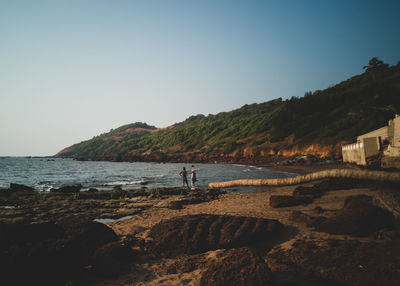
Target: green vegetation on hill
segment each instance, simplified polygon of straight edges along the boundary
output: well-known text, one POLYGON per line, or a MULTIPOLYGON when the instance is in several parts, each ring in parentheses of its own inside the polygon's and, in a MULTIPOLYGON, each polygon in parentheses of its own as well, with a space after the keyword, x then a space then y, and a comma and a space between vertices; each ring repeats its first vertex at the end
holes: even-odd
POLYGON ((246 105, 236 110, 206 116, 202 115, 192 116, 182 122, 165 129, 157 129, 144 123, 136 123, 123 126, 89 140, 74 145, 60 152, 57 156, 98 160, 176 160, 185 156, 194 156, 198 159, 207 160, 218 158, 219 154, 231 154, 246 150, 258 155, 261 150, 267 152, 271 149, 275 152, 281 149, 318 144, 322 146, 332 146, 340 142, 351 142, 359 135, 385 125, 396 113, 400 113, 400 64, 390 67, 374 57, 365 68, 365 72, 322 91, 308 92, 302 97, 286 100, 278 99, 259 104, 246 105))

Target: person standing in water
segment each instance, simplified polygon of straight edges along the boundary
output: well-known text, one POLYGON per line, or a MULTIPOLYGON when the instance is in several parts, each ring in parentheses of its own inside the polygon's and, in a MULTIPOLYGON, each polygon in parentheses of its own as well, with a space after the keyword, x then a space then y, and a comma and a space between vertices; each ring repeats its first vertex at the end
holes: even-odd
POLYGON ((196 170, 194 169, 194 165, 190 166, 192 167, 191 172, 191 184, 192 188, 190 189, 195 190, 196 186, 195 188, 195 183, 197 180, 196 174, 196 170))
POLYGON ((188 188, 189 188, 188 180, 187 179, 187 172, 185 168, 186 167, 183 167, 182 171, 179 173, 182 178, 182 188, 186 187, 185 186, 185 182, 188 188))

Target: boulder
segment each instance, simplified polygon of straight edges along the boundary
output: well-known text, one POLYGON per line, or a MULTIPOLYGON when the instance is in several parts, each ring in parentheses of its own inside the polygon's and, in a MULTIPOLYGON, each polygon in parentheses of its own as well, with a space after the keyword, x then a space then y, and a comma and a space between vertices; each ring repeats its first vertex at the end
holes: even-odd
POLYGON ((76 266, 69 258, 69 253, 65 248, 65 233, 62 228, 52 223, 43 223, 39 224, 0 224, 0 259, 2 266, 2 273, 1 280, 3 285, 64 285, 69 275, 76 270, 76 266))
POLYGON ((167 273, 169 274, 173 274, 186 273, 194 271, 198 269, 207 267, 209 265, 209 261, 204 257, 206 256, 202 254, 199 254, 195 255, 184 255, 180 257, 167 268, 167 273))
POLYGON ((35 189, 31 187, 20 184, 11 183, 10 186, 9 190, 15 192, 33 192, 35 189))
POLYGON ((33 243, 43 241, 47 239, 59 239, 65 237, 65 232, 60 226, 53 223, 24 224, 6 224, 0 223, 0 247, 6 247, 12 244, 22 244, 33 243))
POLYGON ((275 208, 287 207, 292 206, 308 204, 312 202, 312 199, 307 197, 297 197, 285 195, 272 195, 269 200, 269 203, 270 207, 275 208))
POLYGON ((318 206, 316 206, 313 210, 314 213, 319 214, 326 212, 325 211, 322 207, 318 206))
POLYGON ((379 188, 377 191, 377 194, 375 198, 376 203, 380 206, 388 210, 395 215, 396 218, 400 218, 400 195, 398 189, 400 188, 394 184, 392 186, 383 188, 379 188))
POLYGON ((339 211, 332 217, 323 222, 316 227, 316 231, 334 234, 348 234, 346 235, 361 237, 370 235, 378 230, 392 226, 394 222, 394 216, 389 212, 372 204, 372 198, 365 195, 361 195, 357 196, 351 196, 346 198, 343 209, 339 211))
POLYGON ((134 254, 130 247, 119 242, 112 242, 99 247, 93 254, 91 260, 95 271, 98 276, 105 278, 114 278, 120 275, 129 271, 130 267, 129 263, 135 258, 134 254))
POLYGON ((316 183, 313 187, 323 192, 334 190, 342 190, 349 189, 362 186, 366 184, 366 183, 360 180, 355 179, 337 178, 331 178, 329 179, 323 180, 322 182, 316 183))
POLYGON ((322 196, 324 192, 323 191, 319 189, 314 187, 298 186, 293 192, 293 197, 300 198, 307 198, 314 199, 322 196))
POLYGON ((81 190, 82 186, 81 184, 75 184, 77 185, 65 186, 61 187, 58 189, 51 189, 51 192, 68 193, 70 194, 77 193, 81 190))
MULTIPOLYGON (((332 240, 314 242, 310 241, 299 241, 293 244, 292 248, 287 249, 281 248, 268 254, 267 259, 269 263, 273 263, 277 262, 281 267, 285 266, 290 271, 301 273, 307 276, 316 275, 322 279, 329 279, 335 281, 340 285, 357 286, 398 285, 400 280, 400 241, 398 240, 385 243, 368 242, 360 242, 356 240, 332 240)), ((321 282, 319 285, 328 285, 321 282)))
MULTIPOLYGON (((102 257, 107 257, 116 264, 121 263, 126 260, 121 259, 128 251, 115 248, 103 251, 99 250, 103 245, 118 239, 115 233, 105 225, 90 221, 76 219, 62 222, 58 224, 50 223, 26 224, 0 224, 0 260, 2 264, 2 275, 1 280, 4 285, 65 285, 72 281, 80 281, 82 285, 88 285, 85 280, 88 276, 84 267, 91 264, 93 259, 98 265, 98 269, 102 269, 102 257), (93 253, 98 250, 98 254, 92 258, 93 253)), ((116 273, 117 269, 111 268, 108 273, 116 273)))
POLYGON ((308 227, 314 227, 326 220, 326 218, 322 216, 318 216, 318 217, 311 216, 300 211, 293 211, 289 216, 288 220, 295 222, 304 224, 308 227))
POLYGON ((229 248, 245 246, 250 246, 259 242, 272 243, 279 237, 283 229, 283 225, 275 220, 254 218, 250 217, 215 215, 190 215, 188 216, 177 217, 167 220, 163 220, 154 226, 150 231, 149 236, 154 239, 148 243, 147 248, 150 253, 156 256, 167 257, 175 257, 184 254, 195 254, 222 248, 229 248))
POLYGON ((212 263, 202 275, 200 282, 200 286, 230 286, 234 285, 241 286, 239 285, 246 286, 250 285, 255 286, 264 286, 271 285, 272 278, 272 274, 268 266, 261 257, 249 248, 245 247, 233 250, 221 261, 212 263))
POLYGON ((112 229, 101 223, 93 221, 88 221, 84 219, 70 219, 66 221, 60 222, 60 226, 64 229, 67 234, 67 238, 66 245, 75 256, 80 258, 82 263, 86 263, 95 250, 105 244, 119 240, 118 237, 112 229))

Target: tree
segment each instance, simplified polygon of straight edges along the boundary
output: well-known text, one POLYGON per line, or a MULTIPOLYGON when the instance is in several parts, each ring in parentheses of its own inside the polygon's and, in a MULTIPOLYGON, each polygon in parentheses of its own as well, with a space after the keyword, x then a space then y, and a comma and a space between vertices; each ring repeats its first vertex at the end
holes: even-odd
POLYGON ((371 73, 372 78, 375 83, 376 79, 375 75, 377 71, 384 69, 388 67, 388 64, 386 64, 382 61, 377 58, 378 57, 373 57, 366 66, 363 66, 363 69, 365 69, 367 73, 371 73))
POLYGON ((370 71, 374 71, 382 69, 388 67, 388 64, 386 64, 382 61, 377 58, 378 57, 374 57, 369 61, 368 65, 367 65, 362 68, 366 70, 366 72, 370 71))

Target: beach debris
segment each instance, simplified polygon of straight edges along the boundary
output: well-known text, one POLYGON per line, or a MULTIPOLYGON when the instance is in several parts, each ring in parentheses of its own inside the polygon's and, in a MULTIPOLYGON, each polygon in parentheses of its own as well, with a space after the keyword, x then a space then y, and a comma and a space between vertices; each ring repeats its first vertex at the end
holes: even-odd
POLYGON ((221 261, 211 263, 207 270, 202 275, 200 282, 200 286, 229 286, 233 285, 242 286, 246 286, 250 285, 257 286, 269 286, 272 279, 272 273, 268 266, 262 258, 250 248, 243 247, 241 248, 231 250, 229 254, 221 261))
POLYGON ((147 246, 148 252, 155 256, 168 257, 176 257, 183 254, 195 254, 217 249, 249 246, 259 242, 270 243, 279 238, 284 228, 282 224, 277 220, 248 217, 221 215, 213 215, 204 214, 200 215, 192 215, 177 217, 159 222, 151 228, 149 236, 154 239, 149 241, 147 246))

